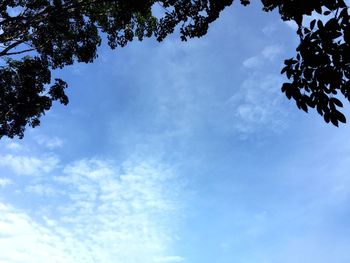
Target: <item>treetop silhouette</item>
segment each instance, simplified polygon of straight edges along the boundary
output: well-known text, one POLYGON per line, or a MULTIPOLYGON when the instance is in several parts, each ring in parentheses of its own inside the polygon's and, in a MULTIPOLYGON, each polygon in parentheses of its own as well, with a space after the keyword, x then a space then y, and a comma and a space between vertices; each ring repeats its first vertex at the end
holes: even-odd
MULTIPOLYGON (((34 127, 40 124, 40 118, 51 107, 54 100, 66 105, 68 101, 65 91, 67 84, 63 79, 52 79, 51 71, 79 62, 92 63, 97 56, 97 47, 101 45, 102 34, 105 34, 110 48, 123 47, 130 41, 154 37, 160 42, 179 27, 181 40, 186 41, 191 38, 204 36, 207 32, 209 25, 217 19, 222 11, 232 4, 233 0, 95 0, 2 0, 0 6, 0 138, 4 136, 22 138, 27 125, 34 127), (162 17, 155 17, 152 12, 154 5, 158 5, 164 10, 162 17)), ((263 10, 267 12, 278 9, 282 19, 296 22, 298 26, 297 31, 300 41, 295 57, 286 60, 282 73, 286 75, 289 81, 283 84, 282 90, 288 98, 294 100, 298 108, 307 112, 310 108, 315 108, 325 121, 338 126, 339 122, 346 122, 345 116, 338 110, 343 106, 340 95, 350 101, 350 23, 348 7, 343 0, 262 0, 263 10), (322 17, 313 19, 307 25, 303 17, 318 13, 322 17)), ((241 0, 241 4, 248 5, 251 1, 241 0)))

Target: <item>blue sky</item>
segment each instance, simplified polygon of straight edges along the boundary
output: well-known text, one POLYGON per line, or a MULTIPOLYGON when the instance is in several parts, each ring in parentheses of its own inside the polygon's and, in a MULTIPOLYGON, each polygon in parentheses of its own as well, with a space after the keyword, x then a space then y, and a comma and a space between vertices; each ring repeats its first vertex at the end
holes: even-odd
POLYGON ((159 44, 152 40, 131 43, 128 47, 111 51, 105 45, 100 48, 99 57, 93 64, 75 65, 57 73, 69 82, 70 104, 66 107, 57 104, 42 120, 41 127, 27 130, 24 140, 0 140, 0 262, 59 262, 75 263, 106 262, 134 263, 138 262, 231 263, 321 263, 350 261, 350 167, 349 125, 336 128, 325 124, 315 112, 308 114, 302 112, 279 91, 284 78, 279 74, 284 59, 292 56, 298 42, 292 24, 283 23, 276 14, 262 13, 259 4, 244 8, 237 4, 224 11, 219 20, 214 23, 205 37, 182 43, 176 34, 159 44))

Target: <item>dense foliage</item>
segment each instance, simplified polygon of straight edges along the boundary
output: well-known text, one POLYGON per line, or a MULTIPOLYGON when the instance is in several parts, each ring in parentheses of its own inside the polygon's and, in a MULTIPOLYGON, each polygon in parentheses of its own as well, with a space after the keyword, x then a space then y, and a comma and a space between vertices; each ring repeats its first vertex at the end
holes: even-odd
MULTIPOLYGON (((232 4, 233 0, 82 0, 1 0, 0 6, 0 137, 5 136, 11 137, 18 136, 22 138, 26 125, 37 126, 40 122, 40 118, 52 105, 53 101, 57 100, 64 104, 69 103, 64 91, 68 84, 60 79, 52 80, 51 71, 78 62, 91 63, 97 56, 97 48, 101 43, 101 34, 105 34, 110 48, 123 47, 130 41, 154 36, 158 41, 162 41, 178 27, 180 31, 181 38, 184 42, 189 38, 200 37, 206 34, 210 23, 216 20, 224 9, 232 4), (164 11, 162 17, 155 17, 151 12, 156 5, 164 11)), ((297 33, 300 38, 300 44, 297 48, 295 58, 287 59, 282 71, 290 81, 283 84, 282 90, 288 98, 295 100, 297 107, 306 111, 310 108, 316 108, 319 114, 323 116, 325 121, 338 126, 338 122, 345 122, 345 117, 338 109, 343 106, 339 98, 340 93, 350 101, 350 22, 347 4, 342 0, 262 0, 263 10, 267 12, 278 9, 282 19, 295 21, 298 25, 297 33), (313 19, 309 25, 305 25, 304 16, 319 13, 320 17, 313 19)), ((240 0, 241 4, 248 5, 250 0, 240 0)))

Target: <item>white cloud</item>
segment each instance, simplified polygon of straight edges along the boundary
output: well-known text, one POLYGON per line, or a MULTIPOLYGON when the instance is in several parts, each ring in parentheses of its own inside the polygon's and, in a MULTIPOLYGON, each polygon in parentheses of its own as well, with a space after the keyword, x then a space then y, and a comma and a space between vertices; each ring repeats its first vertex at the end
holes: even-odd
POLYGON ((16 139, 2 138, 0 142, 1 147, 11 151, 17 151, 23 149, 23 145, 18 141, 14 140, 16 139))
POLYGON ((266 59, 272 60, 274 59, 283 52, 283 47, 282 49, 281 45, 275 44, 274 45, 270 45, 265 47, 262 51, 261 53, 263 57, 268 58, 266 59))
POLYGON ((60 191, 56 190, 53 186, 49 185, 41 184, 36 184, 32 185, 29 185, 25 187, 25 191, 27 192, 36 194, 42 196, 54 196, 63 191, 60 191))
POLYGON ((261 57, 257 56, 252 56, 254 57, 251 57, 243 61, 243 66, 250 69, 255 68, 257 68, 263 65, 263 59, 262 61, 261 57))
POLYGON ((6 144, 6 148, 12 150, 17 150, 21 148, 21 145, 15 142, 9 142, 6 144))
POLYGON ((180 217, 181 204, 179 199, 181 188, 172 168, 161 165, 155 161, 131 161, 123 163, 120 167, 109 161, 98 159, 84 159, 72 163, 63 168, 60 176, 54 177, 54 181, 46 180, 46 183, 38 183, 27 186, 24 192, 28 195, 32 194, 45 196, 45 205, 36 205, 35 210, 41 213, 19 211, 8 205, 0 204, 0 262, 14 263, 18 262, 35 263, 46 262, 50 258, 50 262, 67 263, 114 262, 127 263, 180 262, 183 258, 175 255, 169 256, 169 247, 175 241, 174 237, 180 217), (35 221, 31 213, 36 216, 35 221))
POLYGON ((112 165, 105 161, 103 161, 95 159, 87 160, 83 159, 65 167, 64 172, 64 173, 74 177, 75 178, 86 177, 93 180, 98 180, 102 177, 110 176, 114 174, 115 172, 113 169, 112 165))
POLYGON ((228 112, 233 112, 233 120, 228 121, 233 124, 235 130, 241 133, 244 139, 248 134, 252 134, 263 130, 278 131, 285 127, 285 121, 286 113, 283 109, 282 104, 284 97, 280 90, 282 83, 282 79, 277 72, 271 72, 270 66, 275 67, 275 62, 279 55, 283 54, 284 48, 279 44, 272 44, 264 47, 258 55, 249 58, 243 61, 243 66, 248 69, 249 74, 242 84, 238 91, 235 89, 235 94, 227 101, 230 108, 225 110, 228 112))
POLYGON ((36 136, 35 139, 37 142, 39 144, 47 148, 52 149, 58 148, 63 146, 63 140, 57 137, 53 137, 51 138, 46 136, 40 135, 41 136, 36 136))
POLYGON ((288 26, 288 27, 294 31, 296 31, 298 28, 298 26, 296 22, 291 20, 287 21, 285 21, 284 24, 288 26))
POLYGON ((273 62, 277 57, 279 55, 283 52, 283 50, 282 46, 277 44, 272 44, 274 45, 269 45, 264 48, 259 55, 255 56, 253 56, 243 61, 243 66, 246 68, 251 69, 260 68, 266 65, 266 62, 273 62))
POLYGON ((262 31, 265 35, 270 36, 277 30, 277 28, 276 24, 269 24, 265 26, 262 30, 262 31))
POLYGON ((171 169, 162 166, 154 162, 143 161, 139 163, 127 162, 119 168, 114 166, 111 162, 94 159, 90 160, 80 160, 64 168, 64 175, 55 179, 71 188, 69 196, 70 201, 59 208, 62 215, 62 222, 74 226, 74 234, 79 237, 81 236, 88 237, 87 246, 92 248, 92 253, 98 262, 152 262, 155 257, 162 256, 166 251, 167 247, 172 241, 172 233, 168 226, 169 221, 178 209, 177 196, 179 191, 175 181, 171 169), (172 181, 172 189, 167 188, 167 184, 172 181))
POLYGON ((0 187, 2 187, 12 184, 12 181, 10 179, 6 178, 1 178, 0 176, 0 187))
POLYGON ((48 261, 56 263, 61 263, 65 262, 69 263, 82 262, 94 262, 92 261, 78 261, 79 255, 86 253, 81 245, 77 242, 72 241, 68 234, 60 235, 49 229, 45 224, 41 225, 35 222, 24 213, 19 211, 8 205, 0 203, 0 211, 1 215, 0 220, 0 262, 13 263, 25 262, 28 263, 43 263, 48 261))
POLYGON ((286 117, 286 113, 283 109, 282 102, 284 98, 280 93, 280 88, 282 81, 279 76, 271 75, 253 74, 242 83, 240 90, 235 92, 235 95, 230 98, 228 102, 229 110, 233 112, 233 116, 234 121, 230 121, 233 123, 235 129, 243 135, 251 134, 259 131, 263 129, 273 131, 275 132, 284 128, 286 123, 282 120, 286 117))
POLYGON ((53 156, 36 157, 12 155, 11 153, 6 155, 0 155, 0 166, 10 168, 14 172, 19 175, 34 175, 39 176, 44 173, 48 173, 57 167, 59 161, 57 157, 53 156))

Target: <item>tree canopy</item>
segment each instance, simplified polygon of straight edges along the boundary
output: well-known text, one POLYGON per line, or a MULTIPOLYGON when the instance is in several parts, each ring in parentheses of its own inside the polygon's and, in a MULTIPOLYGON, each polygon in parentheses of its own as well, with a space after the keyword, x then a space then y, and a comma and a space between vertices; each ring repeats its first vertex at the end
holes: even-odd
MULTIPOLYGON (((51 71, 79 62, 92 63, 97 56, 97 49, 105 35, 109 46, 113 49, 124 46, 130 41, 153 37, 161 42, 178 28, 181 40, 186 41, 190 38, 200 37, 206 34, 210 23, 216 20, 224 9, 232 4, 233 0, 80 0, 1 0, 0 6, 0 137, 7 136, 11 138, 15 136, 22 138, 27 125, 34 127, 40 124, 40 118, 52 105, 55 100, 65 105, 69 102, 65 92, 68 83, 61 79, 52 79, 51 71), (164 11, 162 15, 155 16, 153 12, 155 5, 164 11)), ((344 0, 261 0, 265 13, 277 9, 282 19, 286 21, 295 21, 298 26, 297 31, 300 41, 295 57, 287 59, 281 73, 286 75, 288 81, 282 85, 282 90, 288 98, 294 100, 298 108, 307 112, 311 108, 315 108, 325 121, 338 126, 339 122, 346 122, 345 116, 338 110, 343 107, 341 100, 350 100, 350 19, 347 5, 344 0), (317 14, 310 22, 306 22, 305 17, 317 14)), ((239 0, 242 5, 249 5, 250 0, 239 0)))

